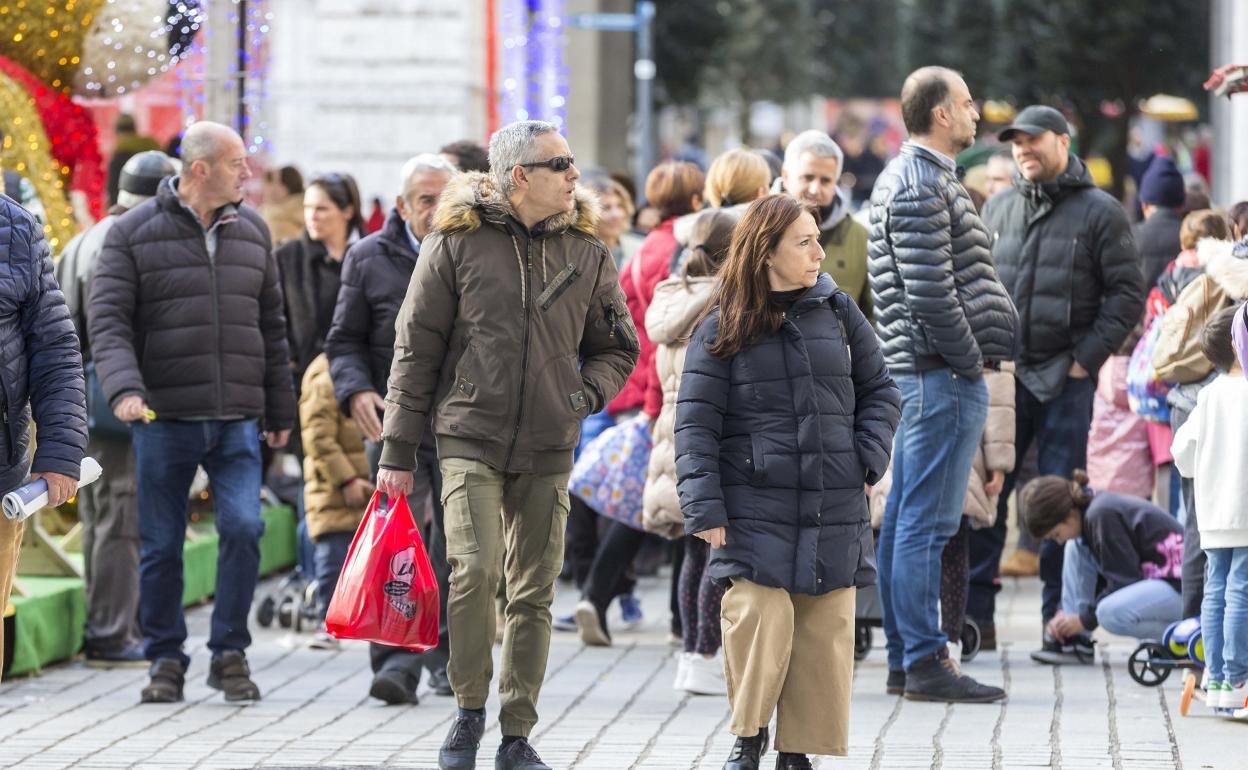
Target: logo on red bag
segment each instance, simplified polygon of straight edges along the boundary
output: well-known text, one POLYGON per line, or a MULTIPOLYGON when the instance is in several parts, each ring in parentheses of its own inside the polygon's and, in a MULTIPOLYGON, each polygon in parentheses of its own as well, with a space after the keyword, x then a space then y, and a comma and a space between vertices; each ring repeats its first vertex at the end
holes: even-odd
POLYGON ((415 546, 410 546, 395 553, 390 560, 390 580, 383 585, 383 590, 388 596, 387 602, 405 617, 410 620, 415 615, 417 608, 415 603, 407 599, 411 589, 415 571, 415 546))

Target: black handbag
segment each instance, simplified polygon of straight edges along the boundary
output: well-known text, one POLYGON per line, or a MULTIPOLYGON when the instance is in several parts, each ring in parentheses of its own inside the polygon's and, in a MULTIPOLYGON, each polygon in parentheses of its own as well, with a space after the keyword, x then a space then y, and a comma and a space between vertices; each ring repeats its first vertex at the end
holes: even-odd
POLYGON ((98 438, 131 440, 131 427, 115 416, 104 393, 93 362, 88 362, 85 366, 87 417, 88 432, 98 438))

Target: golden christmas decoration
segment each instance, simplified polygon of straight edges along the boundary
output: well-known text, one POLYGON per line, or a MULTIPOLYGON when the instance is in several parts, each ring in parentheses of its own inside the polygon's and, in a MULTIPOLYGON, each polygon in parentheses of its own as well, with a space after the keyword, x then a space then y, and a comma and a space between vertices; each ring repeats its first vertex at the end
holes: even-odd
POLYGON ((0 168, 13 170, 30 180, 44 207, 47 220, 44 227, 53 254, 58 253, 77 231, 77 224, 65 189, 66 185, 62 170, 51 156, 49 140, 30 96, 22 85, 0 72, 0 133, 4 134, 0 147, 0 168))
POLYGON ((95 22, 97 13, 106 0, 0 0, 0 53, 19 64, 51 87, 68 92, 81 62, 80 55, 85 36, 95 22))

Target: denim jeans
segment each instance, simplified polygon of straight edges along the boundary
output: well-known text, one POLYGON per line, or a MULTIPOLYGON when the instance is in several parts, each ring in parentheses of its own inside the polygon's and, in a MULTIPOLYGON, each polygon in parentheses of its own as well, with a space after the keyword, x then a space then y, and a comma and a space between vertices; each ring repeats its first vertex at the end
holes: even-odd
MULTIPOLYGON (((1090 378, 1068 378, 1060 394, 1049 402, 1041 402, 1020 382, 1016 381, 1016 469, 1007 475, 999 500, 997 520, 994 527, 972 531, 970 550, 970 585, 967 608, 968 614, 982 624, 992 622, 995 611, 995 595, 1000 588, 999 566, 1006 538, 1008 518, 1008 500, 1017 483, 1020 463, 1034 440, 1038 446, 1038 470, 1041 475, 1056 475, 1069 478, 1073 470, 1086 467, 1086 453, 1096 381, 1090 378)), ((1063 548, 1046 540, 1040 547, 1040 576, 1043 582, 1042 601, 1042 618, 1045 622, 1055 614, 1060 604, 1063 548)))
POLYGON ((214 504, 215 524, 219 538, 215 596, 208 647, 215 654, 227 650, 245 650, 251 642, 247 622, 258 575, 260 556, 259 542, 265 526, 260 516, 261 465, 259 432, 255 419, 224 421, 157 421, 147 424, 137 423, 134 429, 140 527, 140 624, 149 661, 167 657, 190 663, 183 647, 187 634, 183 606, 183 546, 186 536, 188 497, 197 466, 202 465, 208 475, 214 504))
POLYGON ((320 617, 323 623, 331 599, 336 588, 337 582, 354 536, 353 532, 342 531, 324 533, 314 542, 314 555, 316 590, 319 606, 320 617))
MULTIPOLYGON (((1181 618, 1181 595, 1170 582, 1160 579, 1145 579, 1124 587, 1102 598, 1096 605, 1096 617, 1098 624, 1110 633, 1141 639, 1160 640, 1168 626, 1181 618)), ((1065 544, 1064 555, 1061 608, 1067 614, 1079 614, 1091 604, 1095 597, 1099 567, 1087 545, 1080 539, 1072 539, 1065 544)))
POLYGON ((1205 660, 1211 681, 1222 681, 1238 684, 1248 680, 1248 547, 1206 549, 1207 569, 1201 613, 1201 623, 1205 660))
POLYGON ((894 375, 902 394, 902 417, 895 439, 893 461, 893 484, 885 509, 878 550, 880 588, 890 670, 901 670, 944 647, 947 639, 940 626, 941 555, 948 540, 957 532, 962 516, 968 480, 987 417, 988 393, 983 379, 970 381, 945 368, 912 375, 894 375))

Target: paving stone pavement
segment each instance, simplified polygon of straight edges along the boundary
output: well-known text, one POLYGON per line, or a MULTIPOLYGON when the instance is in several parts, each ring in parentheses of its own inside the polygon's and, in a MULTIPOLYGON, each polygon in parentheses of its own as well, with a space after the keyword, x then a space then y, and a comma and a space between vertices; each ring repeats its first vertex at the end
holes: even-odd
MULTIPOLYGON (((431 770, 453 712, 452 701, 425 690, 418 706, 386 707, 366 696, 370 677, 365 645, 349 642, 339 653, 304 649, 305 638, 277 629, 257 629, 249 656, 264 699, 250 706, 230 705, 204 684, 208 656, 205 647, 210 605, 189 611, 192 659, 184 704, 139 705, 138 692, 145 678, 144 670, 93 670, 78 661, 47 668, 43 674, 0 684, 0 768, 142 768, 146 770, 220 769, 389 768, 431 770)), ((1231 723, 1205 714, 1198 705, 1186 719, 1178 714, 1179 676, 1158 688, 1142 688, 1129 679, 1125 666, 1133 641, 1101 636, 1096 665, 1058 669, 1035 664, 1027 658, 1038 634, 1039 585, 1035 580, 1010 581, 1002 593, 998 631, 1003 649, 982 654, 964 668, 976 678, 1004 685, 1011 695, 1004 705, 951 706, 904 701, 884 694, 885 667, 881 632, 876 633, 876 650, 856 669, 849 757, 816 759, 815 767, 878 770, 889 768, 971 769, 1058 768, 1065 770, 1239 769, 1248 767, 1248 724, 1231 723)), ((555 770, 692 770, 721 767, 734 738, 726 732, 728 712, 724 698, 688 696, 671 690, 675 664, 667 639, 667 578, 644 579, 640 587, 647 621, 638 631, 618 632, 614 648, 583 648, 573 634, 555 632, 533 743, 555 770)), ((489 767, 499 738, 496 697, 491 699, 480 767, 489 767)), ((577 597, 561 584, 555 614, 569 613, 577 597)))

